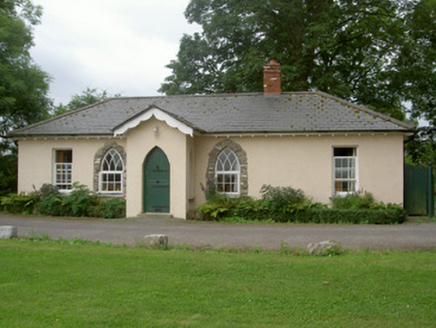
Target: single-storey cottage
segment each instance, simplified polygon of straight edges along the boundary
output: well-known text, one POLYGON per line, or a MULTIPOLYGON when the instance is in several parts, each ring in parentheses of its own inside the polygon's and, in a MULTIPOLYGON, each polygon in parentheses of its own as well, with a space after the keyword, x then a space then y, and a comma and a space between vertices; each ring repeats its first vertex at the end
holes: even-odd
POLYGON ((119 98, 106 100, 12 132, 9 136, 18 141, 19 157, 18 191, 29 192, 45 183, 52 183, 67 193, 76 180, 98 193, 110 197, 125 197, 128 217, 147 213, 164 213, 184 219, 187 214, 206 200, 200 185, 212 180, 219 191, 234 197, 246 195, 258 197, 262 185, 289 186, 301 189, 316 201, 328 203, 331 196, 364 190, 372 192, 378 201, 403 203, 403 145, 405 137, 414 130, 411 126, 363 107, 321 92, 280 92, 280 65, 272 60, 264 69, 264 92, 247 94, 192 95, 119 98))

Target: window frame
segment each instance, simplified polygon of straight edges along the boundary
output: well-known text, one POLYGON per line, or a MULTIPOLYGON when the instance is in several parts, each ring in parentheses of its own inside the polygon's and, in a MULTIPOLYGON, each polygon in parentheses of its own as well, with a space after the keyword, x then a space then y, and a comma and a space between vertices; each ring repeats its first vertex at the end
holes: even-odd
MULTIPOLYGON (((221 150, 217 157, 215 164, 215 185, 218 193, 221 194, 226 195, 230 197, 240 197, 241 187, 240 183, 241 177, 241 165, 238 157, 234 151, 228 147, 221 150), (226 170, 218 171, 218 164, 220 160, 220 156, 227 150, 233 155, 237 164, 238 170, 226 170), (226 176, 236 176, 236 180, 234 183, 236 187, 236 191, 228 191, 230 192, 223 191, 219 191, 219 184, 218 186, 219 175, 223 175, 223 180, 225 180, 226 176)), ((224 190, 226 185, 225 181, 223 182, 224 190)), ((228 154, 226 160, 230 159, 228 154)), ((231 186, 231 182, 227 184, 231 186)), ((232 165, 233 167, 233 161, 232 165)))
MULTIPOLYGON (((124 163, 122 155, 114 148, 109 148, 103 156, 101 161, 100 168, 98 175, 98 192, 102 194, 124 194, 124 163), (103 166, 104 166, 106 162, 106 158, 108 157, 111 152, 115 152, 118 156, 122 166, 121 170, 103 170, 103 166), (114 180, 113 184, 120 184, 120 190, 103 190, 102 186, 104 185, 103 176, 106 175, 111 175, 120 176, 119 181, 114 180)), ((106 182, 109 186, 110 181, 106 182)))
POLYGON ((353 194, 358 192, 359 188, 359 175, 358 146, 333 146, 332 149, 332 189, 333 195, 338 196, 345 196, 349 194, 353 194), (354 159, 354 178, 336 178, 336 159, 354 159), (339 182, 354 182, 354 190, 350 191, 337 191, 336 184, 339 182), (335 156, 335 149, 353 149, 353 156, 335 156))
POLYGON ((59 149, 53 149, 53 185, 57 187, 60 192, 70 192, 73 188, 73 150, 70 148, 61 148, 59 149), (58 162, 58 152, 71 152, 71 162, 58 162), (67 168, 62 168, 59 174, 58 172, 58 168, 59 164, 67 168), (60 173, 60 178, 58 182, 58 178, 60 173), (64 188, 65 185, 68 188, 64 188))

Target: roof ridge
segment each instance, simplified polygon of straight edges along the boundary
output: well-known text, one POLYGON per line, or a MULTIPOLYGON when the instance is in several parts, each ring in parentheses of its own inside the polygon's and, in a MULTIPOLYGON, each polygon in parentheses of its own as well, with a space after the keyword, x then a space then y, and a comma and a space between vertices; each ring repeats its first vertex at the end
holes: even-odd
MULTIPOLYGON (((248 92, 246 93, 240 92, 238 93, 221 93, 199 94, 182 94, 166 95, 144 96, 131 96, 111 98, 107 100, 113 100, 140 99, 163 98, 174 98, 178 97, 185 98, 195 98, 193 97, 205 98, 209 97, 214 98, 222 97, 241 96, 261 96, 265 94, 262 92, 248 92)), ((314 91, 285 91, 278 94, 278 96, 282 95, 291 94, 310 94, 317 93, 314 91)), ((272 95, 267 95, 270 96, 272 95)))

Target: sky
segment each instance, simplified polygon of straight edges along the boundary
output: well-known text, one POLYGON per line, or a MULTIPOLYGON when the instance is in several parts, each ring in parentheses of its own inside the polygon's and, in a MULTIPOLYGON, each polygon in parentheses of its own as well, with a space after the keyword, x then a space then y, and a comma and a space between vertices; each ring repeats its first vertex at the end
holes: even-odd
POLYGON ((52 79, 49 97, 54 99, 55 105, 68 103, 73 94, 79 94, 87 88, 96 88, 107 91, 110 95, 119 94, 123 96, 154 96, 166 77, 171 74, 171 70, 164 67, 176 58, 180 40, 184 34, 189 34, 200 31, 200 27, 189 24, 183 14, 190 0, 33 0, 33 4, 43 6, 43 14, 40 24, 33 28, 35 46, 31 50, 31 55, 34 60, 52 79))

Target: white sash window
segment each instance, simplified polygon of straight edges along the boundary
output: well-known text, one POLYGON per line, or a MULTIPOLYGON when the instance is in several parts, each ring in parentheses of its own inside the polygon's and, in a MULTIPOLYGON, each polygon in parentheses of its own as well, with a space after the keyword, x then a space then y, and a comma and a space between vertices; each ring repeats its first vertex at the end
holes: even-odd
POLYGON ((357 192, 358 188, 357 171, 357 152, 356 148, 337 147, 333 149, 334 173, 334 190, 335 194, 344 194, 357 192))
POLYGON ((54 185, 56 185, 60 191, 72 190, 72 150, 55 150, 54 177, 54 185))

